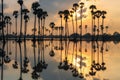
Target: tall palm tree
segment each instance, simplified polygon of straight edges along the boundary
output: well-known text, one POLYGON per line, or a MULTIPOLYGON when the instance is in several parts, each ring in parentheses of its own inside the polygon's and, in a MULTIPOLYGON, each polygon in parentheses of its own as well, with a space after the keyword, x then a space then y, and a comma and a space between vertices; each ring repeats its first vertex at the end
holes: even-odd
POLYGON ((15 31, 16 39, 17 41, 17 21, 18 15, 18 11, 15 10, 13 13, 13 15, 15 19, 15 25, 16 29, 15 27, 16 33, 15 31))
POLYGON ((98 24, 97 35, 97 41, 99 37, 99 20, 101 16, 102 15, 100 10, 98 10, 95 12, 95 16, 96 16, 98 20, 98 24))
POLYGON ((5 16, 4 19, 7 26, 7 40, 8 38, 8 26, 11 20, 10 16, 5 16))
POLYGON ((53 37, 53 30, 55 26, 55 23, 53 22, 52 21, 49 25, 52 30, 51 34, 53 37))
POLYGON ((24 30, 24 41, 26 38, 27 29, 27 25, 29 18, 30 17, 26 14, 30 12, 29 11, 28 9, 23 9, 22 12, 24 15, 24 21, 25 25, 24 30))
MULTIPOLYGON (((93 21, 94 11, 96 8, 96 6, 94 5, 92 5, 88 8, 92 10, 91 11, 92 23, 91 34, 93 35, 93 27, 94 29, 93 21)), ((93 41, 93 36, 92 38, 93 41)))
POLYGON ((37 10, 40 5, 39 2, 36 2, 32 3, 32 8, 35 19, 34 20, 34 30, 33 28, 34 32, 34 38, 33 39, 35 40, 36 28, 36 20, 37 10))
POLYGON ((70 13, 69 10, 64 10, 64 14, 65 24, 65 37, 68 37, 69 35, 69 30, 68 25, 68 21, 70 13))
POLYGON ((22 12, 23 4, 23 0, 18 0, 18 4, 19 4, 21 8, 20 7, 21 12, 20 25, 20 31, 19 42, 21 42, 21 40, 20 40, 22 36, 22 12))
POLYGON ((74 22, 73 15, 74 13, 72 9, 70 12, 70 16, 72 19, 72 23, 73 31, 73 35, 75 33, 74 28, 74 22))
POLYGON ((43 16, 42 14, 43 18, 43 24, 42 28, 43 26, 43 32, 42 30, 43 33, 43 37, 44 35, 45 23, 46 18, 48 15, 47 11, 43 11, 43 16))
POLYGON ((101 32, 103 36, 104 31, 103 33, 104 25, 104 19, 107 17, 104 15, 108 13, 105 11, 103 11, 101 12, 102 16, 102 27, 101 25, 102 29, 102 31, 101 32))
POLYGON ((80 7, 81 11, 80 9, 81 19, 81 27, 80 32, 81 38, 80 38, 82 41, 82 19, 83 11, 84 3, 82 2, 80 3, 80 7))
POLYGON ((5 43, 4 30, 3 26, 4 28, 4 13, 3 4, 3 0, 1 0, 1 6, 2 14, 1 12, 2 16, 2 29, 3 41, 5 43))
POLYGON ((43 10, 44 9, 38 8, 37 12, 38 22, 38 35, 40 36, 41 33, 40 29, 42 26, 42 20, 43 10))
MULTIPOLYGON (((62 26, 62 21, 63 15, 63 11, 59 11, 58 13, 61 19, 61 28, 62 26)), ((61 31, 61 39, 62 37, 62 29, 61 31)))
POLYGON ((77 10, 79 6, 76 2, 75 4, 74 2, 72 10, 73 9, 75 13, 76 26, 76 34, 77 32, 77 10))

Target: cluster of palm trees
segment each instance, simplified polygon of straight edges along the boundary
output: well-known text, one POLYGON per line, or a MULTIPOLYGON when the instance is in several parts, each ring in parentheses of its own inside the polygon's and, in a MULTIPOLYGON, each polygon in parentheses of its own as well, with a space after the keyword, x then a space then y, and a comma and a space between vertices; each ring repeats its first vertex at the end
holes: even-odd
MULTIPOLYGON (((103 10, 102 11, 100 10, 95 10, 97 9, 95 5, 92 5, 89 7, 91 10, 92 24, 92 35, 94 36, 97 35, 97 39, 99 39, 100 32, 101 30, 101 35, 105 34, 104 33, 104 29, 106 28, 106 34, 107 32, 108 26, 105 27, 104 22, 105 18, 106 18, 105 14, 107 14, 107 12, 103 10), (97 25, 96 22, 96 18, 97 20, 97 25), (100 18, 102 18, 101 20, 100 22, 100 18), (100 24, 101 21, 101 26, 100 24)), ((93 37, 93 38, 94 38, 95 37, 93 37)))
MULTIPOLYGON (((80 9, 80 13, 79 13, 80 14, 80 21, 81 21, 81 25, 79 26, 80 27, 80 35, 82 35, 82 18, 83 18, 83 8, 84 8, 84 3, 82 2, 79 5, 78 3, 74 3, 73 6, 72 10, 64 10, 64 11, 60 11, 58 13, 60 15, 60 19, 61 19, 61 26, 63 26, 63 23, 62 23, 63 21, 62 21, 64 17, 64 21, 65 21, 65 36, 68 37, 70 34, 69 34, 69 25, 68 25, 68 21, 71 18, 72 26, 73 28, 72 28, 73 29, 73 35, 75 33, 77 34, 78 33, 78 11, 80 9), (75 30, 75 27, 76 27, 76 30, 75 30), (75 17, 74 17, 75 14, 75 17), (75 20, 75 21, 74 20, 75 20), (75 22, 75 23, 74 23, 75 22)), ((77 36, 74 36, 74 38, 77 36)))
MULTIPOLYGON (((20 6, 20 30, 19 37, 17 31, 18 27, 17 24, 18 26, 17 22, 18 22, 19 11, 17 10, 13 11, 13 15, 15 19, 15 32, 14 32, 17 40, 20 41, 21 41, 22 36, 23 34, 23 30, 22 32, 23 28, 22 30, 23 26, 23 18, 24 20, 24 39, 26 39, 27 30, 27 26, 28 22, 30 19, 29 15, 27 14, 31 12, 26 8, 23 8, 24 2, 23 0, 19 0, 17 1, 20 6), (17 39, 18 36, 19 38, 17 39)), ((37 21, 36 21, 38 18, 38 35, 39 37, 44 35, 44 31, 46 30, 45 26, 45 22, 47 15, 48 17, 47 11, 43 11, 42 7, 41 9, 40 6, 39 2, 33 2, 32 5, 32 11, 34 15, 34 19, 35 17, 34 22, 34 26, 32 30, 33 32, 34 38, 33 36, 34 41, 36 39, 35 35, 36 35, 37 28, 36 23, 37 25, 37 21)), ((5 32, 4 27, 8 26, 7 27, 7 31, 6 35, 8 35, 8 28, 10 25, 10 28, 11 29, 11 24, 12 24, 10 16, 6 16, 2 13, 4 12, 0 13, 0 31, 2 32, 3 36, 3 38, 4 36, 5 38, 4 33, 5 32)), ((12 32, 10 31, 12 30, 9 31, 12 32)))

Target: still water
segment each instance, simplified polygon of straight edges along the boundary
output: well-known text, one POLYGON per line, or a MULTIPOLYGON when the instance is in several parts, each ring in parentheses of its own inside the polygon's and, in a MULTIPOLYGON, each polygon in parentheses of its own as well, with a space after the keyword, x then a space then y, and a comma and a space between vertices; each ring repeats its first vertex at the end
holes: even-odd
POLYGON ((3 59, 3 57, 0 57, 0 64, 3 62, 3 65, 0 65, 0 75, 1 80, 119 80, 120 78, 120 76, 119 71, 120 67, 119 60, 120 62, 120 57, 119 52, 120 54, 120 43, 115 44, 114 42, 88 42, 84 41, 80 42, 60 41, 42 41, 36 42, 28 41, 24 41, 21 43, 20 44, 15 42, 16 41, 7 41, 4 47, 5 54, 6 54, 3 59))

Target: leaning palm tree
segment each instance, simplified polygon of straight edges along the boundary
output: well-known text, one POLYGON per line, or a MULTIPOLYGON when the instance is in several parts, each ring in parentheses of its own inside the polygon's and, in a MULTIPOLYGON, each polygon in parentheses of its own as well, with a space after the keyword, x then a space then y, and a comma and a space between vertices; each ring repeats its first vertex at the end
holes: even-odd
POLYGON ((23 9, 22 12, 24 15, 24 21, 25 25, 24 30, 24 41, 26 38, 27 29, 27 25, 29 18, 30 17, 26 14, 30 12, 29 11, 28 9, 23 9))
POLYGON ((75 4, 74 2, 72 10, 73 9, 75 13, 76 26, 76 34, 77 32, 77 10, 79 6, 76 2, 75 4))
POLYGON ((81 21, 81 22, 80 28, 81 26, 80 31, 81 38, 80 38, 82 41, 82 19, 83 11, 84 3, 82 1, 80 4, 80 10, 81 8, 80 12, 81 16, 80 15, 81 21))
POLYGON ((53 22, 52 21, 49 25, 52 30, 51 34, 53 37, 53 30, 55 26, 55 23, 53 22))
POLYGON ((35 40, 36 28, 36 20, 37 10, 40 5, 39 2, 36 2, 32 3, 32 8, 35 19, 34 22, 34 30, 33 28, 34 32, 34 38, 33 39, 35 40))
POLYGON ((16 29, 15 27, 16 33, 15 31, 16 38, 17 40, 17 21, 18 15, 18 11, 14 11, 13 14, 13 15, 15 19, 15 25, 16 29))
MULTIPOLYGON (((91 13, 92 21, 92 27, 91 30, 92 28, 91 32, 93 36, 93 29, 94 28, 93 21, 94 11, 96 8, 96 6, 94 5, 92 5, 88 8, 91 9, 91 13)), ((92 36, 92 41, 93 39, 93 38, 92 36)))
POLYGON ((21 40, 20 40, 22 36, 22 12, 23 4, 23 0, 18 0, 18 4, 19 4, 21 8, 21 10, 20 8, 21 12, 20 25, 20 31, 19 42, 21 42, 21 40))

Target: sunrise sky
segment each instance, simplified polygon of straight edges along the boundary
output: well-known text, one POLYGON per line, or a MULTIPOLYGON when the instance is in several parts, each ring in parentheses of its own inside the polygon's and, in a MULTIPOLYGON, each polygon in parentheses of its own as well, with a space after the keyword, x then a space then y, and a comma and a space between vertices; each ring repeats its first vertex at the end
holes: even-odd
MULTIPOLYGON (((112 33, 116 31, 119 32, 120 30, 120 22, 119 24, 120 18, 120 10, 119 6, 120 0, 114 0, 116 1, 110 0, 80 0, 85 3, 85 8, 88 8, 91 4, 95 4, 97 7, 97 9, 102 10, 106 10, 107 12, 106 18, 105 21, 105 25, 108 26, 109 26, 109 33, 114 34, 112 33)), ((81 1, 79 0, 23 0, 24 2, 24 7, 28 8, 31 12, 31 4, 36 1, 40 1, 41 8, 42 8, 47 11, 49 16, 48 17, 46 23, 46 27, 49 28, 49 26, 48 26, 50 22, 55 22, 56 26, 60 26, 60 21, 59 23, 60 19, 58 13, 58 11, 67 9, 71 9, 73 5, 73 3, 78 3, 81 1)), ((11 16, 12 16, 13 11, 15 10, 19 10, 20 8, 20 7, 17 2, 17 0, 4 0, 5 6, 5 14, 11 16)), ((87 16, 84 20, 84 25, 89 25, 88 28, 90 31, 90 10, 88 9, 87 10, 85 13, 86 17, 87 16)), ((31 29, 32 29, 34 25, 33 24, 34 16, 32 13, 31 15, 32 11, 29 15, 30 15, 30 21, 28 26, 29 28, 28 27, 28 32, 26 32, 31 34, 31 29)), ((12 18, 13 26, 13 32, 14 30, 14 18, 12 18)), ((71 26, 71 22, 69 26, 70 28, 71 26)), ((19 25, 18 26, 19 28, 19 25)))

